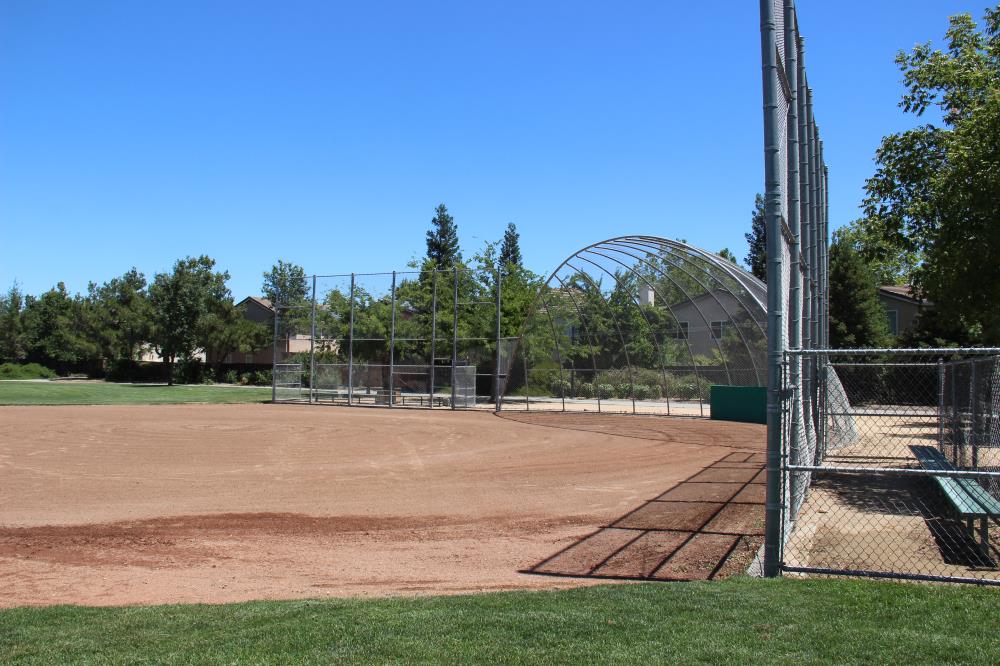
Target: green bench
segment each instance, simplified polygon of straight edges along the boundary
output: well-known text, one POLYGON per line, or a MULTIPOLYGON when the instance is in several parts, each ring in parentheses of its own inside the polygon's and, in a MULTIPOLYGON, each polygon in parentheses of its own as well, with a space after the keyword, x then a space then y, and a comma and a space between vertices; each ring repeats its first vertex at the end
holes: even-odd
MULTIPOLYGON (((990 494, 974 478, 947 476, 932 476, 946 497, 966 523, 969 533, 974 536, 974 519, 980 519, 980 545, 985 555, 989 556, 989 522, 991 517, 1000 517, 1000 502, 990 494)), ((934 447, 913 445, 909 447, 923 468, 934 471, 946 471, 955 469, 940 451, 934 447)))

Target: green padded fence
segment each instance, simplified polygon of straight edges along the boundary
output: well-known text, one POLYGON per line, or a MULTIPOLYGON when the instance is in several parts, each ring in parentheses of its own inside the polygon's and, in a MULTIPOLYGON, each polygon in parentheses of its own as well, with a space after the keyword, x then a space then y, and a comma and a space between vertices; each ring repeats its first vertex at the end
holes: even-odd
POLYGON ((766 387, 747 386, 711 385, 710 390, 711 419, 719 420, 766 424, 766 387))

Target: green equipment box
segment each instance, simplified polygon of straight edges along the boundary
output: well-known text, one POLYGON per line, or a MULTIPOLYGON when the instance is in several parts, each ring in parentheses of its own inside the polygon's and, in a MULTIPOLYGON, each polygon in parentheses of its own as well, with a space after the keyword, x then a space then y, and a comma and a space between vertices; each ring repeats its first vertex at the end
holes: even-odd
POLYGON ((711 419, 741 422, 766 424, 766 387, 746 386, 712 385, 710 391, 711 419))

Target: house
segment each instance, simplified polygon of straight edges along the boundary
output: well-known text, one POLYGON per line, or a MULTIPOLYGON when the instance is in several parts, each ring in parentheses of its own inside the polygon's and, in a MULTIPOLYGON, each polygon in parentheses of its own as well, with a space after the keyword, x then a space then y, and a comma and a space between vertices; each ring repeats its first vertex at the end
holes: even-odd
POLYGON ((930 301, 919 299, 914 293, 912 286, 906 285, 887 285, 878 287, 878 297, 886 312, 890 331, 894 337, 912 330, 915 326, 917 319, 923 309, 934 305, 930 301))
MULTIPOLYGON (((243 311, 244 317, 255 323, 273 326, 274 320, 274 307, 269 299, 258 297, 248 296, 235 305, 243 311)), ((251 352, 230 352, 220 359, 209 353, 207 360, 210 364, 216 362, 238 364, 272 364, 274 352, 271 344, 251 352)), ((289 334, 283 341, 278 350, 280 354, 292 354, 310 351, 310 337, 308 333, 289 334)))

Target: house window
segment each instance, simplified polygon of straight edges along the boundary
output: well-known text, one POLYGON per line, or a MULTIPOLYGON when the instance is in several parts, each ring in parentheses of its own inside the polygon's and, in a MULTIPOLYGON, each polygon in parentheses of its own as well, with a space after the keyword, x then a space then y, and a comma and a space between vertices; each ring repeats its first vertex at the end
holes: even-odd
POLYGON ((895 336, 899 335, 898 310, 888 310, 887 312, 888 324, 891 334, 895 336))
POLYGON ((689 323, 685 321, 679 321, 677 327, 674 332, 677 339, 688 339, 689 329, 689 323))
POLYGON ((720 340, 724 337, 726 325, 726 322, 722 321, 713 321, 710 323, 711 329, 711 335, 713 339, 720 340))

